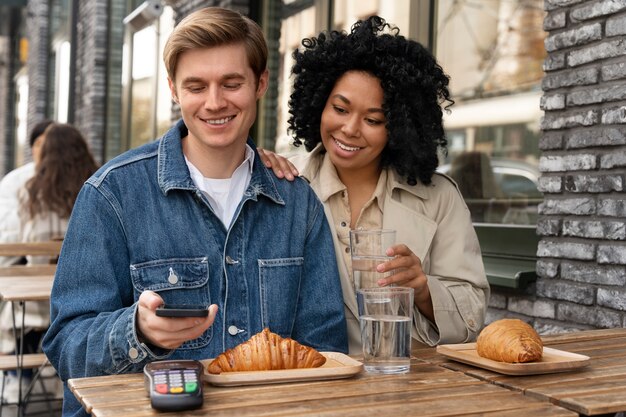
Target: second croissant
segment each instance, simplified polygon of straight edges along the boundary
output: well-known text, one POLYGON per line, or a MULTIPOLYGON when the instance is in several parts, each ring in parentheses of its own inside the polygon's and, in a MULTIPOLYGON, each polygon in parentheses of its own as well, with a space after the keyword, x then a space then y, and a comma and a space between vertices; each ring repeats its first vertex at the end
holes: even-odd
POLYGON ((207 371, 212 374, 218 374, 222 372, 271 370, 305 368, 312 368, 321 366, 326 362, 326 358, 315 349, 301 344, 290 338, 283 338, 277 334, 273 333, 266 327, 263 331, 253 336, 247 341, 224 352, 215 358, 208 366, 207 371))

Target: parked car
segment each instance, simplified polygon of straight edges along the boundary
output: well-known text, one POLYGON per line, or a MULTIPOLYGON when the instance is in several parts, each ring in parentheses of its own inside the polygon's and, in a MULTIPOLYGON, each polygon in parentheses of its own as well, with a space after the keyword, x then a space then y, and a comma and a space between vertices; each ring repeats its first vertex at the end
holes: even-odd
POLYGON ((449 164, 445 164, 439 167, 438 171, 448 175, 456 181, 472 215, 473 222, 484 223, 537 224, 538 206, 543 200, 543 195, 538 189, 538 180, 540 173, 537 167, 524 161, 497 158, 491 159, 485 154, 480 152, 464 152, 458 156, 449 164))

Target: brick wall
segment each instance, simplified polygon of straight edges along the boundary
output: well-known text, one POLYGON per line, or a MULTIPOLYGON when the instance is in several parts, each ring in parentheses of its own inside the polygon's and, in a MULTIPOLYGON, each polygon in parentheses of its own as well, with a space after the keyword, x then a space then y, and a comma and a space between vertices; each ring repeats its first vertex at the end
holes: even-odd
POLYGON ((106 113, 108 96, 106 91, 108 52, 108 37, 107 2, 99 0, 81 0, 79 4, 77 31, 76 60, 76 72, 74 102, 74 125, 81 130, 87 140, 95 157, 99 162, 103 162, 106 113))
MULTIPOLYGON (((48 76, 50 70, 49 49, 49 4, 48 0, 30 0, 27 5, 26 22, 28 40, 29 44, 28 49, 27 68, 29 80, 28 109, 27 129, 29 134, 35 124, 46 118, 49 112, 49 103, 48 97, 49 93, 48 76)), ((31 148, 27 147, 28 155, 31 148)))
POLYGON ((505 293, 496 289, 490 305, 489 321, 505 316, 517 316, 530 322, 542 333, 591 328, 626 327, 626 195, 625 191, 626 153, 626 0, 545 0, 544 7, 547 13, 543 28, 549 32, 545 44, 548 55, 544 65, 542 108, 545 112, 542 125, 540 169, 542 173, 539 186, 546 199, 541 206, 537 232, 541 237, 537 252, 539 259, 537 265, 538 281, 522 294, 505 293))

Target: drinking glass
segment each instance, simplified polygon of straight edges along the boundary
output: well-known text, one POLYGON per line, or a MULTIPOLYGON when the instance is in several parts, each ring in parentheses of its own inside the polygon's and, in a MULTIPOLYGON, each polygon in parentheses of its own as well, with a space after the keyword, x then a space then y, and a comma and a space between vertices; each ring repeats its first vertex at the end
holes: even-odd
POLYGON ((368 230, 358 229, 350 231, 350 244, 353 278, 355 289, 373 287, 377 287, 377 280, 393 275, 394 271, 388 271, 384 273, 380 273, 376 271, 376 266, 393 258, 386 255, 386 250, 391 246, 395 244, 396 234, 396 230, 386 229, 368 230))
POLYGON ((365 370, 372 373, 393 374, 405 373, 409 371, 410 365, 412 316, 413 312, 413 288, 403 287, 380 287, 376 288, 364 288, 357 290, 357 300, 365 370))

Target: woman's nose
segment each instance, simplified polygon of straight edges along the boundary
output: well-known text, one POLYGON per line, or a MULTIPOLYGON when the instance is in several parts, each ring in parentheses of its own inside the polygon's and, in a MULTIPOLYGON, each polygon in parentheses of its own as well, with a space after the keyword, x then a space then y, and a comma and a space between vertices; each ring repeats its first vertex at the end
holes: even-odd
POLYGON ((360 130, 358 120, 356 117, 349 117, 342 126, 342 132, 347 136, 352 137, 359 136, 360 134, 360 130))

